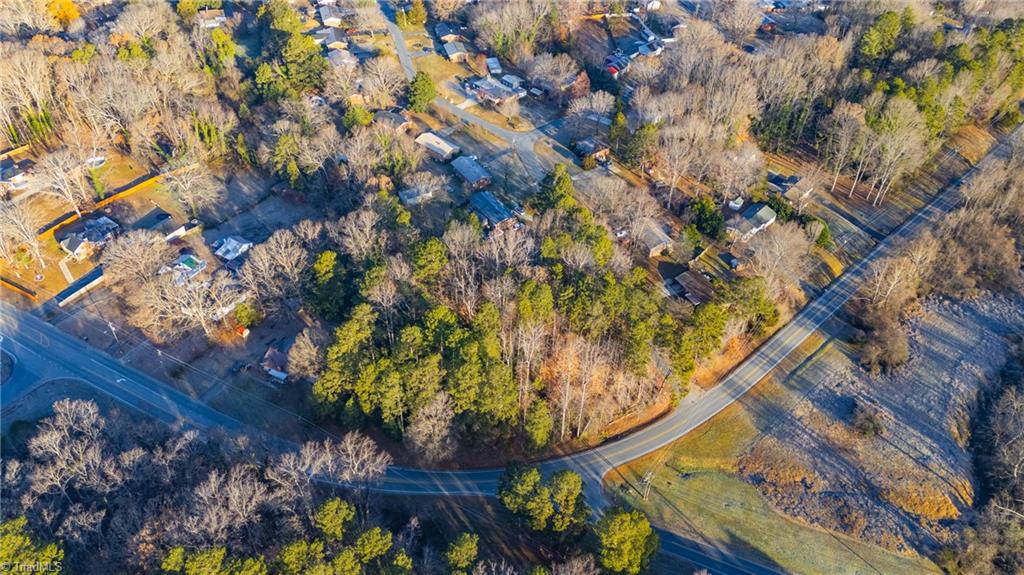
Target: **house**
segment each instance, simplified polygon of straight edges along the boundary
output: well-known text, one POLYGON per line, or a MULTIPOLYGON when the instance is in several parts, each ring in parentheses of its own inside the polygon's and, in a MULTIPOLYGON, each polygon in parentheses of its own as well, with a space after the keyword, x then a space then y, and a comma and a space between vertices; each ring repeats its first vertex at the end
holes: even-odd
POLYGON ((289 375, 287 371, 288 358, 286 354, 276 347, 270 346, 266 351, 261 362, 261 365, 265 372, 280 383, 284 383, 287 379, 289 375))
POLYGON ((524 80, 520 77, 515 75, 507 74, 501 77, 500 82, 509 88, 517 91, 522 90, 524 85, 524 80))
POLYGON ((814 190, 813 185, 809 184, 801 185, 799 181, 791 186, 781 194, 785 199, 796 208, 798 212, 802 212, 807 203, 810 199, 814 190))
POLYGON ((774 210, 765 204, 752 204, 741 214, 734 215, 727 223, 727 232, 740 241, 747 241, 755 235, 769 226, 775 221, 777 216, 774 210))
POLYGON ((165 242, 170 242, 178 240, 200 229, 198 220, 194 219, 188 221, 184 223, 180 223, 167 214, 167 217, 163 219, 152 228, 162 235, 165 242))
POLYGON ((672 252, 672 240, 664 230, 655 222, 649 218, 644 221, 639 238, 641 244, 647 251, 649 257, 655 257, 672 252))
POLYGON ((253 242, 237 236, 229 236, 216 241, 211 245, 215 250, 215 255, 220 258, 226 261, 231 261, 241 256, 253 247, 253 242))
POLYGON ((0 190, 4 190, 13 191, 25 189, 28 185, 31 172, 31 168, 34 164, 29 160, 18 162, 10 158, 5 158, 0 161, 0 190))
POLYGON ((519 95, 512 89, 488 76, 488 77, 476 79, 471 82, 477 100, 497 106, 508 100, 514 99, 518 99, 519 95))
POLYGON ((169 266, 165 266, 157 273, 173 273, 174 284, 181 285, 196 276, 206 268, 207 262, 190 253, 183 254, 169 266))
POLYGON ((610 158, 610 147, 593 137, 589 137, 577 142, 575 146, 575 150, 582 160, 586 161, 588 158, 592 158, 595 162, 603 164, 607 163, 610 158))
POLYGON ((469 200, 469 209, 476 214, 482 224, 483 224, 494 232, 499 232, 515 225, 516 220, 511 211, 489 191, 481 191, 473 194, 469 200))
POLYGON ((503 70, 499 60, 497 57, 489 57, 486 59, 486 63, 488 70, 489 74, 496 75, 502 74, 503 70))
POLYGON ((728 202, 728 207, 733 211, 737 212, 741 209, 744 204, 744 199, 741 195, 728 202))
POLYGON ((454 62, 463 62, 467 61, 469 57, 469 53, 465 45, 459 41, 455 41, 451 42, 448 42, 443 45, 443 51, 447 60, 454 62))
POLYGON ((706 303, 712 300, 714 296, 714 288, 712 283, 705 274, 693 269, 689 269, 674 278, 677 283, 682 287, 682 292, 685 298, 692 304, 696 306, 706 303))
POLYGON ((345 12, 332 5, 324 5, 319 8, 320 20, 324 26, 338 28, 342 27, 344 19, 346 18, 345 12))
POLYGON ((452 161, 452 166, 460 177, 470 189, 481 189, 491 184, 491 176, 484 166, 480 164, 475 156, 461 156, 452 161))
POLYGON ((460 148, 454 144, 431 132, 424 132, 415 138, 415 142, 426 148, 429 153, 437 159, 441 161, 449 161, 460 152, 460 148))
POLYGON ((331 65, 338 68, 353 68, 358 65, 359 61, 352 53, 347 50, 342 50, 336 49, 330 51, 327 56, 327 58, 331 65))
POLYGON ((197 21, 201 27, 209 29, 217 28, 224 24, 227 20, 224 11, 219 9, 206 9, 198 11, 197 15, 197 21))
POLYGON ((373 116, 373 123, 378 124, 390 124, 395 131, 402 133, 406 133, 415 127, 415 123, 401 113, 384 110, 376 112, 373 116))
POLYGON ((96 253, 105 245, 114 238, 120 226, 106 215, 84 221, 85 230, 68 234, 59 244, 62 249, 76 259, 82 259, 96 253))
POLYGON ((441 22, 436 25, 434 29, 437 40, 443 44, 455 42, 462 40, 462 37, 454 27, 447 23, 441 22))
POLYGON ((424 189, 420 187, 413 187, 401 190, 398 193, 401 203, 406 206, 415 206, 430 200, 433 196, 433 191, 429 189, 424 189))
POLYGON ((324 47, 329 50, 345 50, 348 46, 348 40, 342 31, 337 28, 330 27, 326 27, 316 30, 311 34, 316 44, 324 47))
POLYGON ((92 246, 80 234, 74 233, 70 233, 59 244, 62 249, 76 260, 81 260, 90 256, 93 252, 92 246))
POLYGON ((785 176, 773 171, 768 171, 767 182, 769 190, 778 193, 783 194, 789 189, 799 183, 800 179, 797 175, 785 176))

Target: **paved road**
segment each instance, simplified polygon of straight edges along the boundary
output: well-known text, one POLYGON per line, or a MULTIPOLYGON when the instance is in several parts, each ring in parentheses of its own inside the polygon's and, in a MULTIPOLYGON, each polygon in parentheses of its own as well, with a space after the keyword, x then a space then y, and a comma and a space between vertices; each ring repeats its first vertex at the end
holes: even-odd
MULTIPOLYGON (((542 131, 543 126, 524 132, 513 131, 494 124, 466 110, 460 108, 451 102, 439 96, 433 102, 437 106, 468 124, 475 125, 508 142, 515 150, 519 158, 534 179, 539 182, 547 172, 534 149, 534 144, 542 140, 548 140, 548 136, 542 131)), ((395 24, 393 10, 389 2, 381 1, 380 5, 386 17, 387 27, 396 45, 396 50, 400 64, 406 77, 411 80, 416 72, 412 57, 406 46, 404 32, 395 24)), ((551 141, 548 145, 557 146, 557 142, 551 141)))

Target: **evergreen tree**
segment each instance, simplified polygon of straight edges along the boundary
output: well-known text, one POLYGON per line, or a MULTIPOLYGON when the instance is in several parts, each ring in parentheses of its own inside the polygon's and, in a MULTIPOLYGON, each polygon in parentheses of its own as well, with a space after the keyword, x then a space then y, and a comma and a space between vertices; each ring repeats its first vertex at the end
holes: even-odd
POLYGON ((430 104, 436 96, 436 89, 433 81, 429 75, 423 71, 418 71, 409 85, 408 94, 409 107, 414 111, 419 112, 425 112, 430 104))
POLYGON ((524 432, 529 448, 534 451, 539 451, 543 449, 548 445, 553 427, 553 421, 546 401, 542 399, 535 399, 527 410, 524 423, 524 432))

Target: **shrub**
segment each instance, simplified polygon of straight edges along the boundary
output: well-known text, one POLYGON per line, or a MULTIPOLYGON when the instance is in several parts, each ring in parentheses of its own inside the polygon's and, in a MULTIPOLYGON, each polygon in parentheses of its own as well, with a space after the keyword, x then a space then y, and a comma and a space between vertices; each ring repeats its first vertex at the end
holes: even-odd
POLYGON ((853 428, 861 435, 867 437, 874 437, 882 435, 884 428, 880 419, 875 411, 861 403, 857 403, 854 408, 853 413, 853 428))

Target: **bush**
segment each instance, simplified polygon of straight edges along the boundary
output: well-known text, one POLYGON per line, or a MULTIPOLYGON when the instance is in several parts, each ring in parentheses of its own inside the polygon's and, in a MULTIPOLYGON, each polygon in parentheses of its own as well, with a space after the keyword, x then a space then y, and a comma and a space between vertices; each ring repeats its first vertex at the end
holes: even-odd
POLYGON ((592 156, 587 156, 582 160, 581 165, 584 170, 590 170, 596 168, 597 164, 596 159, 592 156))
POLYGON ((883 425, 876 412, 862 403, 858 402, 855 406, 853 412, 853 428, 861 435, 867 437, 874 437, 881 436, 884 431, 883 425))

